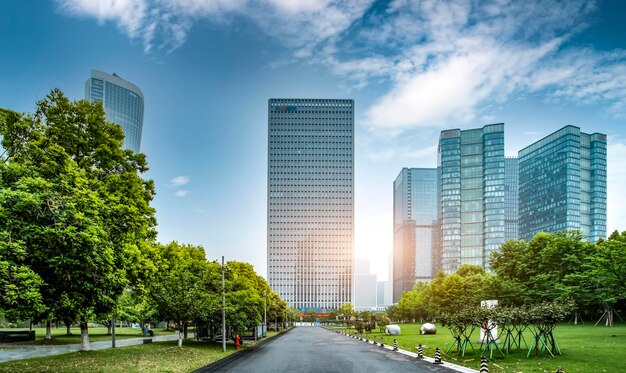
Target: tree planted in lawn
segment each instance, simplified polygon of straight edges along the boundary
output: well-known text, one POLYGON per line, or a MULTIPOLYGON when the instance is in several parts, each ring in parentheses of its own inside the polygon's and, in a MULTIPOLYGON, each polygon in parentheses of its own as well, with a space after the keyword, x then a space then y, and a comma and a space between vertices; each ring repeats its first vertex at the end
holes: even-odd
POLYGON ((153 181, 141 179, 140 174, 147 171, 145 156, 122 148, 124 134, 120 127, 105 120, 102 105, 83 100, 71 102, 56 88, 43 100, 37 103, 36 113, 32 116, 2 114, 0 128, 3 136, 2 145, 5 150, 2 160, 8 177, 3 179, 1 187, 16 198, 5 200, 2 209, 12 211, 11 227, 0 227, 0 231, 10 236, 12 242, 22 242, 25 252, 23 263, 42 279, 41 291, 43 307, 35 318, 45 321, 79 321, 81 328, 81 349, 89 349, 87 322, 96 315, 110 312, 117 298, 127 286, 136 285, 154 272, 152 246, 149 242, 156 237, 154 211, 149 204, 154 194, 153 181), (23 204, 27 199, 32 205, 23 204))

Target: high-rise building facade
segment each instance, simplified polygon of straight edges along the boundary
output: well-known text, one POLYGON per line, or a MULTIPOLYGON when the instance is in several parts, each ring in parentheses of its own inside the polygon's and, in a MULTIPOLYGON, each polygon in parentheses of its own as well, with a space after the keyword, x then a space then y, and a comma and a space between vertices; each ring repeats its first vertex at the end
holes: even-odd
POLYGON ((110 74, 95 70, 91 70, 91 77, 85 82, 85 98, 90 101, 96 101, 101 102, 104 108, 106 120, 120 125, 124 133, 125 137, 123 147, 136 152, 140 152, 141 140, 143 125, 144 107, 144 98, 140 89, 133 84, 121 78, 116 74, 110 74))
POLYGON ((393 303, 397 302, 404 291, 411 290, 417 281, 429 281, 432 277, 433 229, 437 219, 437 168, 403 168, 394 182, 393 214, 394 218, 393 275, 393 303))
POLYGON ((355 310, 360 311, 366 310, 368 311, 375 310, 377 306, 377 275, 370 273, 369 263, 369 259, 356 259, 354 268, 354 305, 355 310))
POLYGON ((269 285, 292 307, 324 311, 335 309, 345 303, 353 302, 354 182, 354 101, 346 99, 269 99, 268 104, 268 223, 267 252, 269 285))
POLYGON ((521 239, 530 240, 536 233, 578 230, 588 240, 594 242, 601 238, 606 238, 606 193, 607 139, 605 134, 596 133, 588 134, 581 132, 580 128, 573 126, 567 126, 519 151, 519 231, 521 239))
POLYGON ((491 253, 497 250, 504 241, 505 207, 504 124, 491 124, 478 129, 465 130, 455 129, 441 131, 438 149, 438 218, 440 226, 437 233, 441 258, 440 268, 446 273, 453 273, 463 264, 479 265, 488 268, 488 260, 491 253))
POLYGON ((505 240, 511 239, 515 240, 519 239, 518 224, 519 187, 519 175, 518 158, 514 157, 505 157, 505 240))

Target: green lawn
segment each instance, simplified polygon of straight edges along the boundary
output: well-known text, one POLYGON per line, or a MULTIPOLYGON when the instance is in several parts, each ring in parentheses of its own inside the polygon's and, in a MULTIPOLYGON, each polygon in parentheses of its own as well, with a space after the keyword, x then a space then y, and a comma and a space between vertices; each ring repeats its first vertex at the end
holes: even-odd
MULTIPOLYGON (((233 344, 227 344, 227 350, 224 354, 221 349, 221 343, 198 342, 194 340, 186 340, 182 348, 178 348, 176 341, 162 342, 96 351, 70 353, 55 356, 14 361, 0 364, 0 372, 140 372, 190 372, 236 352, 233 344)), ((268 330, 268 337, 272 337, 280 333, 268 330)), ((255 342, 246 341, 245 346, 251 347, 255 342)))
POLYGON ((221 345, 217 343, 198 342, 194 340, 184 341, 183 347, 178 349, 176 341, 168 342, 163 342, 96 351, 78 352, 48 357, 14 361, 0 364, 0 372, 140 372, 189 372, 211 363, 234 352, 234 348, 231 344, 224 355, 221 350, 221 345))
MULTIPOLYGON (((494 352, 494 361, 489 364, 490 372, 515 372, 519 373, 534 372, 554 372, 560 368, 566 373, 626 372, 626 324, 622 323, 612 327, 599 326, 595 327, 591 324, 575 326, 568 324, 559 325, 555 330, 555 336, 563 354, 553 358, 545 351, 540 358, 526 357, 527 351, 510 353, 504 358, 497 358, 494 352)), ((453 341, 450 331, 437 324, 437 335, 419 335, 420 324, 400 324, 402 335, 396 337, 400 348, 414 352, 418 343, 423 343, 426 356, 433 357, 436 346, 445 351, 453 341)), ((478 370, 480 366, 480 352, 473 353, 469 346, 464 358, 456 356, 452 349, 448 355, 442 355, 443 360, 466 366, 478 370)), ((382 335, 386 344, 391 345, 394 337, 388 336, 378 332, 369 334, 371 340, 375 334, 379 340, 382 335)), ((477 329, 472 336, 472 342, 475 348, 480 347, 476 342, 480 337, 477 329)), ((532 338, 529 331, 524 336, 529 344, 532 338)))
MULTIPOLYGON (((52 340, 50 341, 45 341, 45 328, 33 328, 36 332, 36 341, 20 342, 14 342, 10 344, 14 345, 51 344, 56 345, 78 343, 80 343, 80 328, 71 328, 70 331, 73 334, 70 336, 66 336, 66 328, 51 328, 52 340)), ((107 328, 99 327, 95 328, 89 328, 89 336, 90 342, 104 341, 111 340, 111 335, 107 335, 107 328)), ((116 339, 139 338, 143 336, 140 328, 116 328, 116 339)), ((175 333, 171 330, 161 329, 152 329, 155 335, 165 335, 175 333)), ((27 329, 10 329, 13 330, 29 330, 27 329)))

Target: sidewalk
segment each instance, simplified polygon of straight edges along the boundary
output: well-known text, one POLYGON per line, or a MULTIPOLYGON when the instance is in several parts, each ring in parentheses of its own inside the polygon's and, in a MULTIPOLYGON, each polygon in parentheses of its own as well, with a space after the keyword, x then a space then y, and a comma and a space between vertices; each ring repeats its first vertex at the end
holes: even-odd
MULTIPOLYGON (((80 343, 73 344, 49 346, 43 345, 34 345, 28 346, 24 345, 20 345, 16 348, 5 343, 2 347, 6 347, 8 349, 0 349, 0 363, 16 360, 26 359, 64 354, 72 352, 76 352, 80 350, 80 343)), ((138 338, 124 339, 116 340, 116 347, 122 347, 143 344, 144 339, 152 339, 152 342, 174 341, 178 339, 178 334, 172 334, 172 335, 138 338)), ((102 350, 112 348, 110 339, 109 341, 90 342, 91 350, 102 350)), ((193 338, 195 333, 188 333, 188 338, 193 338)))

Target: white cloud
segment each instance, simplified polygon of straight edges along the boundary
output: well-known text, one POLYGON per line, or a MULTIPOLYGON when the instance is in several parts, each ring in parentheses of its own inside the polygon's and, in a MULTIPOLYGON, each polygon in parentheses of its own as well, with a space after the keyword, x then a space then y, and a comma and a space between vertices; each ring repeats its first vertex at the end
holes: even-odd
POLYGON ((116 23, 118 27, 128 34, 132 38, 137 37, 144 27, 144 22, 146 18, 147 4, 145 0, 58 0, 61 10, 75 16, 96 18, 100 24, 110 21, 116 23))
POLYGON ((580 103, 604 103, 608 114, 626 117, 626 51, 603 52, 573 47, 566 42, 586 27, 591 14, 597 10, 596 0, 449 0, 395 0, 388 4, 365 0, 256 0, 56 0, 61 10, 70 15, 95 18, 100 23, 111 22, 131 37, 141 41, 146 52, 162 50, 169 52, 181 46, 195 23, 205 21, 226 25, 241 20, 254 23, 261 31, 291 49, 293 60, 326 66, 358 90, 374 82, 389 82, 392 87, 366 110, 364 123, 379 135, 389 137, 414 128, 460 125, 480 117, 482 107, 515 99, 540 91, 548 97, 580 103))
POLYGON ((626 209, 623 208, 626 206, 626 193, 623 193, 623 189, 626 184, 626 169, 623 164, 626 157, 626 143, 618 142, 612 142, 610 137, 608 140, 607 157, 607 234, 609 235, 615 230, 622 231, 626 231, 626 226, 623 225, 626 220, 626 209))
POLYGON ((185 190, 178 190, 175 192, 175 196, 178 197, 186 197, 189 193, 189 191, 185 190))
POLYGON ((174 187, 177 187, 185 185, 190 181, 189 177, 180 175, 182 176, 178 176, 170 180, 170 185, 174 187))
POLYGON ((70 15, 96 18, 99 22, 112 21, 132 38, 141 38, 146 52, 152 51, 155 44, 169 52, 177 48, 183 44, 194 22, 201 20, 227 24, 235 17, 245 18, 257 24, 266 34, 279 39, 285 44, 297 50, 304 56, 320 42, 338 34, 345 30, 369 8, 374 0, 360 0, 342 1, 320 0, 316 1, 300 0, 131 0, 57 0, 60 9, 70 15))

